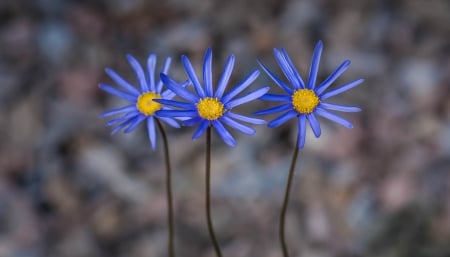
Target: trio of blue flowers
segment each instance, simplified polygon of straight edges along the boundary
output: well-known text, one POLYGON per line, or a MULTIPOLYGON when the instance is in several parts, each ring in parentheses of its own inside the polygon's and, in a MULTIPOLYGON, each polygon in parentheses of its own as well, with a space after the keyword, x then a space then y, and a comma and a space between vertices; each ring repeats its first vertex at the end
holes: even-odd
POLYGON ((364 79, 358 79, 331 90, 326 91, 333 83, 350 65, 350 61, 346 60, 321 83, 317 83, 317 77, 323 44, 319 40, 314 50, 308 77, 305 82, 288 55, 285 49, 274 49, 275 58, 287 80, 283 81, 264 65, 260 63, 261 67, 270 78, 283 90, 284 94, 268 94, 270 87, 266 86, 252 91, 242 96, 237 97, 254 82, 259 75, 259 71, 255 70, 227 92, 225 92, 232 72, 235 61, 234 55, 230 55, 216 86, 213 85, 212 64, 212 51, 209 47, 205 53, 203 63, 203 76, 201 81, 187 56, 183 55, 181 60, 187 76, 187 80, 181 83, 174 81, 168 74, 171 58, 166 59, 161 72, 155 74, 156 60, 156 55, 152 54, 147 59, 147 74, 137 60, 131 55, 126 56, 138 78, 140 90, 125 80, 111 69, 105 69, 107 73, 115 83, 124 90, 119 90, 109 85, 103 84, 98 85, 102 90, 128 101, 129 105, 102 113, 102 117, 120 116, 106 122, 107 126, 114 126, 110 134, 123 130, 126 134, 132 131, 141 123, 146 122, 149 139, 153 151, 156 146, 155 118, 175 128, 179 128, 178 119, 184 126, 198 126, 191 138, 195 139, 200 137, 211 125, 227 145, 236 146, 236 140, 226 127, 232 128, 242 133, 250 135, 254 134, 255 130, 245 124, 265 124, 264 120, 241 115, 232 111, 234 107, 259 99, 267 101, 281 102, 277 106, 255 112, 254 115, 265 115, 283 112, 280 116, 269 122, 267 126, 273 128, 279 126, 293 118, 297 118, 298 126, 298 148, 304 148, 307 120, 316 138, 321 135, 321 127, 316 115, 333 121, 351 129, 352 123, 330 111, 351 112, 361 111, 359 107, 339 105, 325 102, 328 98, 342 93, 360 84, 364 79), (177 95, 181 100, 172 100, 177 95), (192 84, 193 90, 189 89, 192 84))

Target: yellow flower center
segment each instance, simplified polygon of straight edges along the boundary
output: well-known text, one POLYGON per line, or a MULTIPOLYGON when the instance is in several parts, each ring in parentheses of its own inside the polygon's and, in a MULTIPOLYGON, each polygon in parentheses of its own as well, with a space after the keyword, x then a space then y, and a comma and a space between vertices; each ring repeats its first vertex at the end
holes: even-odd
POLYGON ((152 100, 155 99, 159 99, 161 98, 160 94, 158 94, 154 92, 148 92, 141 94, 138 98, 136 105, 136 107, 142 114, 147 115, 154 115, 154 113, 162 108, 162 104, 156 102, 152 100))
POLYGON ((218 98, 215 98, 207 97, 202 99, 198 102, 197 107, 198 113, 201 118, 209 120, 215 120, 223 116, 223 115, 225 111, 224 105, 222 104, 218 98))
POLYGON ((314 111, 315 107, 316 108, 320 101, 318 97, 313 90, 307 89, 300 89, 296 91, 295 91, 292 97, 292 102, 294 109, 298 112, 302 114, 308 114, 314 111))

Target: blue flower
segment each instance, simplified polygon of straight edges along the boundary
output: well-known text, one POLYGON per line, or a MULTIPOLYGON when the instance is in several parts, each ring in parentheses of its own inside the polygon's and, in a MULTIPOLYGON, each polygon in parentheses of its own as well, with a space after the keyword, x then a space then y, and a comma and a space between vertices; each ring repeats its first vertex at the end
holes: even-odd
POLYGON ((264 120, 252 118, 237 114, 230 110, 235 107, 256 99, 268 92, 269 87, 263 87, 255 90, 239 98, 233 98, 247 88, 259 76, 259 71, 255 70, 235 86, 232 90, 225 94, 224 93, 234 65, 235 58, 233 55, 229 56, 217 85, 215 93, 213 89, 212 68, 212 51, 209 47, 205 52, 203 64, 203 86, 200 82, 188 57, 183 55, 181 59, 187 75, 194 86, 195 92, 193 93, 180 86, 165 74, 161 74, 161 78, 168 88, 174 92, 180 97, 188 101, 188 102, 160 99, 154 100, 159 103, 179 108, 178 110, 160 110, 155 113, 162 117, 177 117, 188 118, 183 121, 183 125, 190 126, 199 125, 191 138, 196 139, 202 135, 210 125, 212 126, 225 143, 231 146, 236 146, 236 140, 224 126, 225 124, 245 134, 251 135, 255 133, 254 129, 235 121, 237 120, 253 124, 265 124, 264 120))
POLYGON ((312 130, 316 137, 320 137, 321 133, 321 128, 315 114, 340 124, 348 128, 354 127, 349 121, 327 110, 331 110, 345 112, 357 112, 362 110, 358 107, 340 105, 323 102, 333 96, 337 95, 357 86, 365 80, 359 79, 343 85, 335 89, 326 92, 327 88, 350 66, 350 61, 346 60, 332 73, 321 83, 316 86, 317 74, 323 45, 320 40, 316 45, 312 58, 307 84, 304 83, 299 73, 294 66, 285 49, 274 49, 274 55, 282 71, 291 85, 289 86, 273 74, 267 67, 260 63, 261 66, 268 75, 286 94, 266 94, 260 98, 262 100, 280 102, 283 104, 261 111, 255 112, 256 115, 266 115, 280 112, 284 112, 283 114, 268 123, 268 127, 272 128, 277 127, 291 119, 297 116, 298 122, 298 140, 297 144, 299 148, 303 148, 305 143, 306 125, 308 120, 312 130))
MULTIPOLYGON (((105 124, 108 126, 116 126, 111 132, 111 136, 124 128, 124 133, 132 132, 137 126, 146 120, 148 135, 152 149, 155 150, 156 144, 155 117, 173 127, 180 127, 178 123, 172 118, 158 116, 155 112, 159 110, 168 109, 159 103, 153 101, 153 99, 172 99, 175 95, 172 91, 168 90, 163 91, 163 83, 161 80, 155 81, 155 70, 157 58, 155 54, 150 54, 147 60, 148 77, 146 77, 144 70, 136 59, 131 55, 127 55, 128 60, 137 76, 140 87, 140 91, 135 87, 125 80, 114 71, 108 68, 105 69, 106 72, 116 84, 126 91, 124 92, 106 84, 100 83, 99 88, 111 94, 130 102, 130 104, 126 106, 101 113, 101 118, 119 115, 123 116, 110 120, 105 124)), ((165 61, 162 73, 167 73, 172 59, 169 56, 165 61)), ((188 85, 184 82, 182 86, 188 85)))

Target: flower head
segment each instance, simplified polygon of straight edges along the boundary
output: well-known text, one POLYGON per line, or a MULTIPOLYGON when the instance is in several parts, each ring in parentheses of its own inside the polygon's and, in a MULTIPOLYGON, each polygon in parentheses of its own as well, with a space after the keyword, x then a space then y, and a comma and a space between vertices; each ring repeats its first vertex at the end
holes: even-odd
MULTIPOLYGON (((124 128, 124 133, 128 133, 134 130, 142 122, 146 121, 148 135, 152 149, 154 150, 156 146, 155 118, 156 118, 174 127, 179 127, 179 125, 174 119, 167 117, 160 117, 155 113, 160 110, 168 109, 158 102, 152 101, 155 99, 171 99, 176 95, 170 90, 163 91, 163 83, 161 80, 155 81, 156 55, 151 53, 147 60, 148 78, 139 62, 131 55, 127 55, 128 60, 137 76, 140 86, 140 90, 135 87, 125 80, 114 71, 108 68, 105 69, 106 72, 116 84, 120 86, 124 91, 119 90, 109 85, 101 83, 99 87, 103 90, 111 94, 130 102, 129 105, 102 113, 100 117, 109 117, 117 115, 123 115, 119 117, 111 120, 106 123, 107 126, 116 126, 111 132, 111 136, 124 128)), ((166 58, 162 72, 167 73, 172 58, 166 58)), ((181 86, 186 86, 186 82, 181 86)))
POLYGON ((273 74, 267 67, 260 63, 261 66, 268 75, 286 94, 266 94, 260 98, 261 100, 282 102, 282 104, 268 109, 256 112, 257 115, 263 115, 284 112, 283 114, 268 123, 269 128, 277 127, 295 117, 298 117, 298 140, 297 144, 299 148, 303 148, 305 143, 306 125, 308 120, 312 130, 316 137, 320 137, 321 133, 320 125, 316 117, 316 114, 340 124, 348 128, 354 127, 349 121, 327 110, 331 110, 345 112, 357 112, 361 110, 359 107, 339 105, 323 102, 333 96, 337 95, 357 86, 365 80, 359 79, 343 85, 335 89, 325 92, 328 88, 350 65, 350 61, 346 60, 320 84, 316 85, 317 76, 323 44, 320 40, 316 45, 312 58, 307 84, 305 84, 288 55, 285 49, 274 49, 274 54, 279 65, 282 71, 291 85, 289 86, 273 74))
POLYGON ((268 92, 269 87, 265 87, 257 89, 239 98, 234 97, 246 89, 259 75, 259 71, 254 71, 227 93, 224 93, 234 65, 235 56, 229 56, 217 85, 216 90, 213 89, 212 70, 212 51, 209 47, 205 52, 203 64, 203 84, 201 84, 187 56, 182 56, 181 59, 187 75, 194 86, 195 92, 191 92, 179 85, 169 77, 162 73, 161 78, 168 88, 188 102, 183 102, 171 100, 157 99, 155 101, 162 104, 176 107, 181 109, 175 110, 160 110, 155 113, 162 117, 174 117, 187 118, 182 123, 187 126, 199 125, 192 138, 195 139, 201 136, 209 126, 213 127, 226 144, 232 146, 236 146, 236 141, 223 124, 227 125, 245 134, 251 135, 255 133, 254 129, 235 121, 237 120, 253 124, 265 124, 264 120, 247 117, 232 112, 231 109, 238 106, 256 99, 268 92))

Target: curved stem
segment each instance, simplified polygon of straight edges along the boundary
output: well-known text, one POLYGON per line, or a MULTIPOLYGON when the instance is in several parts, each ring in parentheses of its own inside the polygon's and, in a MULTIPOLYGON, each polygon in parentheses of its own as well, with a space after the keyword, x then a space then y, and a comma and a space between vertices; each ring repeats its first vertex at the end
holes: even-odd
POLYGON ((175 257, 174 242, 174 235, 173 206, 172 199, 171 176, 171 171, 169 151, 167 136, 160 121, 157 119, 155 119, 162 136, 164 145, 164 150, 166 170, 166 192, 167 196, 168 216, 168 226, 169 230, 168 239, 168 257, 175 257))
POLYGON ((211 241, 212 241, 216 254, 218 257, 222 257, 221 251, 218 243, 216 239, 215 235, 211 218, 210 189, 210 176, 211 148, 211 127, 207 127, 206 144, 206 160, 205 164, 206 168, 206 181, 205 179, 206 185, 206 212, 208 229, 211 241))
POLYGON ((283 252, 283 256, 285 257, 289 257, 289 256, 285 240, 285 234, 284 230, 285 224, 285 219, 289 198, 290 190, 294 173, 298 154, 299 150, 297 144, 295 144, 295 148, 293 154, 290 166, 289 172, 284 199, 283 203, 280 217, 279 230, 279 235, 281 246, 283 252))

